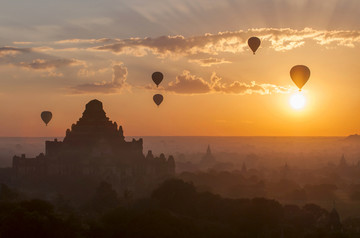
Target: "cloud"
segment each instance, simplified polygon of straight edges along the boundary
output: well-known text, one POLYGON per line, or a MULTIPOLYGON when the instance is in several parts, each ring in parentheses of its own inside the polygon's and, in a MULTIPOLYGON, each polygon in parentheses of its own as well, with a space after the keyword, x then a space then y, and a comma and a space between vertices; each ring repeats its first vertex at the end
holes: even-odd
POLYGON ((71 88, 71 91, 76 94, 91 93, 105 93, 105 94, 118 92, 121 89, 130 87, 131 86, 126 83, 128 72, 127 67, 126 67, 122 64, 115 64, 117 65, 113 65, 113 76, 111 82, 90 83, 78 85, 74 87, 71 88))
POLYGON ((25 67, 23 68, 34 70, 45 70, 45 71, 63 67, 68 66, 82 65, 85 63, 84 62, 74 59, 58 59, 50 60, 40 59, 36 59, 31 62, 22 62, 18 63, 18 66, 25 67))
POLYGON ((88 67, 90 66, 86 66, 86 67, 79 69, 79 70, 77 74, 78 77, 93 77, 97 74, 99 74, 107 72, 110 69, 106 67, 104 68, 95 69, 88 67))
MULTIPOLYGON (((351 31, 341 30, 318 30, 310 28, 306 28, 299 30, 288 28, 257 28, 247 30, 221 32, 214 34, 209 33, 202 35, 185 37, 181 35, 138 38, 116 39, 103 38, 97 39, 68 39, 47 43, 41 43, 40 47, 28 48, 4 47, 0 48, 0 55, 22 52, 35 51, 42 52, 83 51, 107 51, 116 54, 130 55, 138 57, 142 57, 151 54, 161 58, 172 57, 190 57, 193 62, 198 63, 203 66, 207 66, 228 62, 216 56, 226 53, 229 54, 237 54, 249 51, 247 44, 248 37, 257 36, 262 40, 262 47, 268 47, 276 51, 287 51, 302 47, 311 42, 321 46, 330 47, 338 46, 353 47, 360 42, 360 30, 351 31), (201 54, 201 59, 193 59, 194 57, 199 58, 201 54)), ((17 44, 30 44, 31 42, 14 42, 17 44)), ((34 46, 40 43, 32 42, 34 46)))
POLYGON ((29 48, 25 48, 9 47, 0 47, 0 57, 11 55, 15 55, 21 53, 26 53, 31 51, 31 49, 29 48))
POLYGON ((220 92, 231 94, 239 94, 243 95, 248 94, 258 94, 263 95, 275 93, 288 93, 292 90, 291 89, 290 87, 277 86, 278 85, 268 84, 258 84, 254 81, 253 81, 249 84, 243 82, 235 81, 233 83, 229 84, 219 84, 221 83, 214 85, 213 91, 214 90, 220 92))
MULTIPOLYGON (((34 71, 44 72, 46 73, 41 76, 46 77, 60 77, 64 76, 63 72, 58 72, 58 70, 62 68, 71 66, 72 67, 77 66, 81 66, 86 67, 86 62, 75 59, 47 59, 39 58, 28 62, 9 62, 10 65, 21 67, 27 70, 34 71)), ((49 57, 45 55, 44 55, 44 57, 49 57)))
POLYGON ((119 54, 128 54, 133 52, 140 56, 148 54, 149 52, 160 57, 186 55, 193 55, 201 53, 216 55, 220 52, 229 52, 231 53, 242 52, 246 46, 246 38, 245 34, 234 34, 226 32, 215 34, 216 35, 208 34, 201 36, 185 37, 180 35, 172 36, 163 36, 155 38, 132 38, 119 41, 115 43, 97 47, 94 49, 109 51, 119 54))
POLYGON ((196 94, 207 93, 211 91, 211 85, 203 79, 194 75, 191 75, 190 72, 185 70, 181 75, 177 76, 175 81, 169 83, 165 90, 181 94, 196 94))
MULTIPOLYGON (((143 57, 149 55, 154 55, 160 58, 175 57, 188 57, 190 61, 206 67, 216 64, 228 63, 229 62, 220 57, 221 54, 239 54, 244 52, 250 53, 247 43, 248 38, 252 36, 258 36, 262 41, 261 47, 271 48, 276 51, 289 51, 306 45, 311 43, 326 47, 353 47, 360 42, 360 31, 332 30, 318 30, 310 28, 299 30, 288 28, 256 28, 247 30, 221 32, 214 34, 207 33, 207 34, 195 36, 184 36, 180 35, 138 38, 116 39, 103 38, 97 39, 68 39, 47 43, 33 42, 33 48, 27 48, 5 47, 0 48, 0 56, 7 54, 13 54, 31 51, 45 53, 55 54, 59 52, 74 52, 79 51, 98 52, 105 51, 120 55, 129 55, 139 57, 143 57)), ((30 42, 16 42, 16 44, 28 44, 30 42)))
MULTIPOLYGON (((244 82, 236 81, 229 84, 223 83, 221 78, 214 73, 210 76, 210 81, 207 81, 200 77, 193 75, 188 71, 184 70, 182 74, 176 77, 175 81, 169 83, 168 85, 161 89, 165 91, 172 92, 178 94, 196 94, 215 93, 236 94, 240 95, 253 94, 258 94, 263 95, 275 93, 289 93, 293 90, 291 87, 287 87, 270 84, 259 84, 253 81, 249 84, 244 82)), ((149 89, 152 87, 146 87, 149 89)))
POLYGON ((91 44, 100 43, 108 42, 112 41, 112 39, 106 38, 102 38, 100 39, 69 39, 57 41, 56 40, 55 44, 80 44, 87 43, 91 44))
POLYGON ((259 29, 255 29, 251 30, 255 33, 259 33, 263 40, 268 40, 271 44, 271 48, 277 51, 285 51, 294 49, 299 47, 305 45, 307 41, 313 41, 319 45, 328 46, 332 44, 336 46, 341 46, 354 47, 356 43, 360 43, 360 31, 336 30, 329 31, 327 30, 317 30, 310 28, 306 28, 302 30, 296 30, 288 28, 263 28, 259 29))
MULTIPOLYGON (((199 36, 195 36, 185 37, 180 35, 172 36, 163 36, 155 38, 134 38, 119 40, 117 42, 101 46, 94 47, 95 50, 110 51, 116 54, 132 54, 136 56, 143 56, 151 53, 160 57, 175 56, 189 56, 196 55, 201 53, 215 56, 221 53, 239 53, 244 52, 247 48, 247 39, 252 36, 258 36, 264 43, 269 42, 271 48, 277 51, 288 51, 305 45, 309 41, 313 41, 320 45, 327 45, 334 44, 338 46, 346 46, 351 47, 360 42, 360 31, 349 31, 339 30, 337 31, 317 30, 310 28, 306 28, 302 30, 297 30, 289 28, 259 28, 257 29, 250 29, 246 31, 234 31, 220 32, 216 34, 207 34, 199 36)), ((200 64, 204 62, 199 61, 200 64)))
POLYGON ((25 41, 27 42, 23 41, 23 42, 14 41, 13 44, 18 45, 28 45, 33 44, 33 42, 25 41))
POLYGON ((193 62, 199 64, 201 66, 206 67, 210 67, 210 66, 218 64, 231 63, 231 62, 226 60, 222 58, 217 58, 209 57, 211 58, 197 59, 193 59, 189 60, 189 62, 193 62))
POLYGON ((354 47, 355 43, 359 43, 360 41, 360 31, 332 31, 330 32, 323 32, 323 34, 320 34, 315 37, 315 40, 317 40, 318 44, 323 45, 337 44, 338 45, 350 47, 354 47))

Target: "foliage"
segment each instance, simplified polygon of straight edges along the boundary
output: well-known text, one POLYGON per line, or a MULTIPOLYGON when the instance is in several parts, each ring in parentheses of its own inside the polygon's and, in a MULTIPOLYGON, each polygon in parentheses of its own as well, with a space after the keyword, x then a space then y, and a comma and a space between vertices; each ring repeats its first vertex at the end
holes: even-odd
POLYGON ((302 207, 294 205, 282 205, 277 201, 263 198, 243 199, 229 199, 207 192, 198 192, 194 185, 180 180, 173 179, 164 182, 152 193, 151 197, 140 199, 130 203, 122 203, 116 192, 109 183, 103 182, 98 186, 92 197, 90 196, 87 210, 69 209, 67 199, 59 195, 55 201, 56 206, 42 200, 7 201, 3 199, 0 203, 0 237, 102 237, 106 238, 119 237, 130 238, 195 237, 200 238, 231 237, 286 237, 290 238, 305 237, 359 237, 360 221, 356 218, 344 220, 343 226, 335 229, 331 228, 329 212, 315 204, 307 204, 302 207))

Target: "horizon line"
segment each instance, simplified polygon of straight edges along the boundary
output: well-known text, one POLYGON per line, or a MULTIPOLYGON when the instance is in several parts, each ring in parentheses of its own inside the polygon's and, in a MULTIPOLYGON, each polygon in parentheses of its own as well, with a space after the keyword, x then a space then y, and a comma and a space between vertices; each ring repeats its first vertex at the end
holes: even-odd
MULTIPOLYGON (((349 135, 331 135, 327 136, 321 135, 306 135, 302 136, 292 135, 253 135, 255 136, 247 135, 229 136, 215 135, 133 135, 125 136, 125 138, 130 137, 319 137, 317 138, 324 137, 347 137, 353 135, 358 135, 356 134, 351 134, 349 135)), ((63 138, 66 136, 0 136, 0 138, 63 138)))

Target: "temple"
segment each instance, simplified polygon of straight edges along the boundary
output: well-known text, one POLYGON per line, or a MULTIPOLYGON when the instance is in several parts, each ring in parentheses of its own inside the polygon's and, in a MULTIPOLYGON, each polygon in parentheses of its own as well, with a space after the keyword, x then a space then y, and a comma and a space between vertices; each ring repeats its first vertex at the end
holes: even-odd
POLYGON ((102 101, 93 100, 86 104, 82 117, 66 131, 66 135, 63 141, 46 141, 45 148, 45 154, 42 153, 34 158, 26 158, 25 155, 13 157, 13 172, 17 182, 41 179, 40 180, 56 178, 87 177, 99 181, 104 180, 112 183, 114 187, 120 190, 126 189, 135 190, 140 187, 148 187, 157 183, 175 174, 175 162, 172 156, 166 159, 163 153, 158 157, 153 157, 151 150, 145 157, 143 153, 143 141, 141 138, 137 140, 126 141, 123 132, 122 126, 118 126, 116 122, 110 121, 103 109, 102 101))
POLYGON ((206 153, 202 158, 200 162, 200 164, 203 168, 208 169, 215 165, 216 164, 216 160, 214 156, 212 154, 210 147, 210 145, 208 145, 206 152, 206 153))

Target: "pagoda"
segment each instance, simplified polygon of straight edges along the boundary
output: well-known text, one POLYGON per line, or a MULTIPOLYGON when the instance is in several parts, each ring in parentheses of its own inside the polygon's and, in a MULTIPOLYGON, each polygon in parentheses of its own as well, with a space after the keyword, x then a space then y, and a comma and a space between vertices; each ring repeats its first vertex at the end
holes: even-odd
POLYGON ((153 156, 151 150, 145 157, 143 153, 143 142, 142 138, 137 140, 127 141, 125 139, 122 126, 118 126, 116 122, 112 122, 106 115, 101 101, 95 99, 86 104, 82 117, 66 131, 66 135, 63 141, 54 140, 45 142, 45 154, 42 153, 34 158, 28 158, 24 155, 13 157, 13 171, 14 177, 17 182, 28 181, 44 181, 44 179, 71 179, 88 178, 99 181, 107 181, 111 183, 120 190, 127 189, 134 190, 138 187, 150 187, 175 174, 175 162, 173 156, 166 158, 163 153, 158 157, 153 156))

